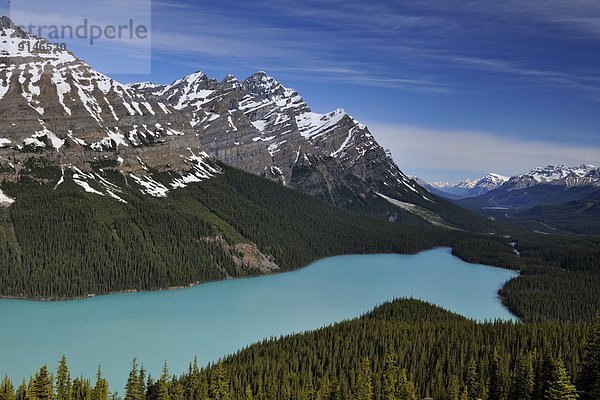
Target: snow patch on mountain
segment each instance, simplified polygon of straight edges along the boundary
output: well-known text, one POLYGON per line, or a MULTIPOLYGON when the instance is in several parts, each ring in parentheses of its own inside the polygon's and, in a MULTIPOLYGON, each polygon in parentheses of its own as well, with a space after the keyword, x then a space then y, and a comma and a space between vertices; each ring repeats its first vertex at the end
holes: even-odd
POLYGON ((551 165, 544 167, 538 167, 524 174, 516 176, 521 177, 527 176, 533 178, 536 182, 543 183, 554 183, 567 180, 569 178, 573 178, 574 182, 565 182, 568 186, 577 185, 579 178, 585 182, 585 178, 592 178, 598 175, 600 169, 592 165, 587 165, 583 164, 579 166, 568 167, 564 165, 555 166, 551 165))
MULTIPOLYGON (((102 196, 109 196, 123 203, 127 202, 116 194, 121 192, 118 186, 115 185, 107 180, 98 173, 94 172, 84 172, 76 167, 72 167, 73 174, 72 176, 73 182, 85 190, 86 192, 102 196)), ((64 170, 63 174, 55 186, 55 190, 64 180, 64 170)))
POLYGON ((320 114, 312 112, 307 112, 296 117, 296 122, 301 134, 306 138, 309 139, 325 134, 331 129, 332 129, 347 115, 344 110, 340 108, 328 114, 320 114))
MULTIPOLYGON (((72 118, 72 123, 80 129, 85 129, 89 134, 98 135, 104 132, 106 137, 113 135, 117 126, 130 124, 133 119, 127 117, 145 118, 149 116, 163 117, 171 113, 170 107, 155 100, 148 100, 130 86, 121 84, 93 69, 70 52, 43 39, 25 32, 6 17, 2 17, 0 25, 0 100, 10 102, 11 106, 18 107, 23 103, 31 109, 28 113, 29 120, 42 119, 46 121, 57 120, 65 116, 72 118)), ((41 148, 45 146, 44 141, 38 137, 45 134, 52 143, 50 147, 59 148, 63 145, 58 140, 64 141, 66 130, 57 129, 53 123, 52 134, 45 130, 40 134, 36 133, 26 140, 25 145, 41 148)), ((17 125, 14 135, 28 131, 37 132, 26 125, 17 125)), ((9 123, 13 119, 21 116, 8 116, 5 121, 9 123)), ((127 140, 119 140, 117 145, 124 145, 127 140)), ((150 87, 149 82, 143 87, 150 87)))
POLYGON ((12 198, 4 194, 0 188, 0 205, 9 205, 13 203, 14 203, 15 200, 12 198))

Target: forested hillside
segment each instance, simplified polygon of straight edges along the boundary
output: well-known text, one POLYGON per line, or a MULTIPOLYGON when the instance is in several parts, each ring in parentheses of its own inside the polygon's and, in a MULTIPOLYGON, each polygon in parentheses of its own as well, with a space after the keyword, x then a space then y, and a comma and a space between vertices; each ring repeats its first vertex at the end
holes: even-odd
POLYGON ((453 254, 468 262, 474 262, 506 268, 519 269, 520 276, 509 281, 500 291, 504 303, 521 318, 527 321, 554 320, 567 321, 589 321, 600 309, 600 236, 544 235, 518 231, 506 241, 516 241, 515 247, 520 255, 514 254, 513 249, 501 240, 494 240, 482 236, 458 241, 453 248, 453 254))
POLYGON ((283 188, 279 184, 228 168, 223 176, 174 191, 166 198, 151 197, 134 190, 118 172, 107 176, 123 190, 119 194, 125 203, 110 197, 84 192, 67 177, 58 187, 53 184, 61 179, 61 170, 47 168, 23 178, 21 182, 5 185, 3 189, 18 200, 9 208, 0 208, 0 223, 3 234, 0 238, 0 290, 4 296, 36 298, 65 298, 125 290, 151 290, 225 278, 296 269, 322 257, 339 254, 384 252, 411 253, 446 244, 441 232, 415 216, 413 224, 398 224, 346 211, 297 191, 283 188), (248 244, 253 249, 255 245, 264 258, 273 264, 268 271, 248 262, 248 244), (37 183, 42 178, 51 183, 37 183))
POLYGON ((523 320, 588 321, 600 307, 600 239, 596 237, 535 235, 499 226, 497 230, 510 232, 514 237, 473 233, 436 227, 408 214, 404 223, 391 222, 343 210, 305 194, 232 168, 223 167, 224 173, 214 178, 173 191, 163 199, 142 194, 120 174, 105 172, 105 176, 121 188, 119 195, 126 203, 110 197, 85 192, 68 178, 55 188, 62 171, 50 168, 34 169, 18 183, 4 184, 3 190, 18 199, 10 208, 0 207, 0 294, 5 296, 60 299, 127 290, 153 290, 221 279, 297 269, 321 257, 352 253, 412 253, 438 246, 453 246, 455 255, 467 261, 520 270, 522 276, 513 280, 502 290, 503 301, 523 320), (516 240, 521 255, 517 257, 509 243, 516 240))

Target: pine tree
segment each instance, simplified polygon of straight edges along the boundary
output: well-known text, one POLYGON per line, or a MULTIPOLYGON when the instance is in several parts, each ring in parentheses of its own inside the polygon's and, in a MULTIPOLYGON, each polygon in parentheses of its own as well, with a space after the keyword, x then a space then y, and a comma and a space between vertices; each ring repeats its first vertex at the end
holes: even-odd
POLYGON ((157 383, 158 387, 158 400, 169 400, 170 398, 169 394, 168 375, 168 366, 166 362, 166 360, 163 366, 163 367, 161 376, 157 383))
POLYGON ((57 400, 71 400, 72 396, 72 386, 70 374, 67 363, 66 357, 67 356, 63 355, 58 366, 57 371, 56 382, 57 400))
POLYGON ((512 384, 511 393, 511 400, 530 400, 532 396, 534 387, 534 377, 533 364, 531 355, 520 354, 516 362, 516 367, 512 384))
POLYGON ((477 366, 475 361, 471 360, 469 363, 467 375, 467 381, 466 383, 468 400, 477 400, 479 397, 479 377, 477 371, 477 366))
POLYGON ((373 387, 372 376, 371 363, 369 358, 365 357, 362 361, 359 368, 356 385, 356 396, 357 400, 373 400, 373 387))
POLYGON ((25 379, 23 379, 21 384, 17 389, 16 393, 15 394, 15 400, 27 400, 27 385, 25 379))
POLYGON ((384 360, 383 383, 383 400, 396 400, 396 395, 398 380, 398 369, 395 352, 390 348, 386 354, 384 360))
POLYGON ((139 372, 139 376, 138 380, 139 384, 139 393, 141 393, 143 399, 144 392, 145 394, 147 390, 146 379, 146 371, 144 368, 143 364, 142 364, 139 372))
POLYGON ((8 377, 9 376, 5 376, 0 386, 0 400, 15 400, 14 388, 12 383, 8 377))
POLYGON ((145 396, 145 400, 157 400, 158 396, 158 388, 156 383, 151 376, 151 374, 149 374, 147 380, 145 396))
POLYGON ((585 352, 582 371, 578 377, 577 384, 578 388, 584 392, 584 399, 600 399, 600 313, 592 323, 592 328, 588 337, 585 352))
POLYGON ((188 372, 188 376, 185 383, 184 388, 184 392, 186 400, 204 400, 199 398, 200 382, 200 375, 198 365, 197 356, 195 356, 193 364, 190 364, 188 372))
MULTIPOLYGON (((256 396, 255 396, 257 400, 265 400, 264 390, 263 388, 262 379, 259 379, 259 382, 256 396)), ((301 398, 304 398, 304 396, 301 396, 301 398)))
POLYGON ((329 379, 328 376, 324 376, 320 381, 318 389, 316 393, 315 400, 328 400, 330 399, 331 391, 331 384, 329 379))
POLYGON ((269 374, 267 384, 267 394, 268 398, 278 398, 278 387, 276 373, 274 369, 275 368, 271 368, 269 374))
POLYGON ((448 389, 448 397, 447 395, 448 400, 459 400, 460 392, 460 388, 458 379, 455 375, 450 378, 450 383, 448 389))
POLYGON ((170 385, 169 396, 171 400, 185 400, 184 392, 184 388, 183 385, 176 380, 172 378, 170 385))
POLYGON ((508 370, 503 358, 495 351, 494 351, 492 363, 490 369, 490 379, 488 399, 491 400, 505 400, 508 398, 509 384, 510 384, 508 370))
POLYGON ((200 383, 198 395, 197 399, 204 400, 208 400, 209 398, 209 386, 207 380, 203 379, 200 383))
POLYGON ((229 383, 229 380, 227 376, 227 371, 225 367, 222 363, 218 363, 215 367, 210 382, 211 400, 231 400, 231 395, 229 383))
POLYGON ((555 360, 551 354, 547 353, 543 357, 541 363, 538 367, 538 371, 536 372, 534 396, 532 396, 536 399, 544 399, 547 394, 549 390, 549 385, 553 378, 556 368, 555 360))
POLYGON ((417 396, 416 396, 414 384, 411 379, 408 378, 407 371, 403 368, 399 373, 397 384, 396 399, 399 400, 416 400, 417 396))
POLYGON ((73 400, 91 400, 92 395, 91 384, 89 380, 82 377, 78 377, 73 381, 72 390, 72 396, 73 400))
MULTIPOLYGON (((308 374, 307 379, 305 383, 303 394, 303 398, 306 400, 315 400, 316 390, 312 374, 308 374)), ((266 399, 270 398, 267 395, 266 399)))
POLYGON ((95 385, 92 391, 92 400, 108 400, 109 392, 109 387, 108 382, 102 377, 101 368, 99 365, 97 372, 95 385))
POLYGON ((292 396, 292 391, 291 384, 289 376, 284 376, 284 380, 281 386, 281 400, 291 400, 292 396))
POLYGON ((330 400, 342 400, 342 396, 341 392, 342 392, 341 386, 336 380, 332 379, 331 382, 331 387, 330 400))
POLYGON ((28 384, 27 383, 26 398, 28 400, 34 400, 36 399, 35 395, 34 382, 34 377, 30 377, 28 384))
POLYGON ((552 380, 549 383, 549 387, 545 397, 546 400, 574 400, 578 398, 575 387, 571 383, 563 363, 562 360, 558 360, 555 364, 552 380))
POLYGON ((245 390, 245 400, 253 400, 253 395, 252 388, 250 384, 247 384, 245 390))
POLYGON ((52 376, 48 372, 47 365, 44 365, 37 373, 34 379, 33 384, 30 395, 32 400, 54 400, 54 394, 52 376))
POLYGON ((139 378, 137 366, 137 360, 134 358, 132 361, 132 365, 127 382, 125 388, 125 400, 143 400, 143 393, 139 390, 141 390, 141 385, 139 381, 139 378))

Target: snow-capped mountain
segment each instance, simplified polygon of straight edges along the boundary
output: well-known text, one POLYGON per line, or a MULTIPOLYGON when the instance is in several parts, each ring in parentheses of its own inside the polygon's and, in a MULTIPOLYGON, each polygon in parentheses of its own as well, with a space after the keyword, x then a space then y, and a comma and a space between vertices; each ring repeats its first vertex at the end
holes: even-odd
POLYGON ((113 171, 130 178, 128 183, 153 196, 166 196, 170 190, 219 174, 220 169, 212 159, 282 183, 343 207, 395 220, 404 218, 433 220, 431 215, 444 214, 443 218, 436 217, 436 223, 448 223, 460 209, 434 197, 402 172, 365 126, 341 109, 322 114, 313 112, 297 91, 286 87, 264 72, 259 72, 241 81, 230 75, 219 81, 197 72, 166 85, 148 82, 124 85, 96 71, 70 52, 52 46, 42 39, 27 34, 5 17, 1 17, 0 29, 0 181, 17 181, 32 159, 61 168, 65 176, 89 192, 117 198, 116 190, 97 167, 102 162, 102 171, 113 171))
POLYGON ((140 96, 134 91, 93 69, 70 52, 51 45, 43 39, 27 34, 6 17, 1 17, 0 22, 0 106, 3 146, 36 148, 51 147, 58 150, 68 142, 77 143, 98 151, 132 145, 170 135, 182 135, 186 127, 177 123, 173 109, 162 102, 140 96))
POLYGON ((193 129, 203 149, 210 155, 228 164, 277 181, 344 207, 360 210, 395 219, 402 210, 394 204, 383 200, 378 193, 399 201, 426 206, 434 202, 427 192, 401 172, 392 159, 378 143, 366 127, 342 109, 323 114, 314 113, 298 92, 285 86, 262 70, 241 81, 230 74, 220 82, 199 71, 167 85, 158 85, 147 83, 128 85, 134 90, 165 102, 179 110, 191 113, 193 129))
POLYGON ((513 209, 526 210, 539 205, 556 205, 574 201, 583 200, 600 189, 600 169, 591 165, 584 165, 569 167, 562 165, 554 166, 550 165, 545 167, 539 167, 525 173, 514 176, 497 188, 482 195, 474 198, 462 200, 460 204, 471 209, 513 209))
POLYGON ((584 165, 569 167, 562 165, 555 166, 551 165, 544 167, 538 167, 523 174, 511 177, 508 183, 511 189, 515 189, 542 184, 548 184, 571 187, 577 186, 600 185, 600 169, 592 165, 584 165))
POLYGON ((461 198, 474 197, 479 196, 497 188, 510 179, 508 177, 495 173, 489 173, 485 176, 478 179, 469 180, 468 179, 459 183, 441 182, 433 182, 429 184, 434 188, 442 192, 441 195, 449 194, 452 199, 461 198))
POLYGON ((133 184, 137 184, 142 191, 162 196, 172 189, 190 181, 201 180, 218 172, 193 136, 189 116, 166 103, 140 93, 98 72, 66 50, 53 46, 43 39, 28 34, 6 17, 0 17, 0 180, 18 180, 19 175, 32 160, 42 160, 45 164, 58 166, 86 191, 117 198, 114 187, 97 174, 91 172, 93 164, 100 160, 116 167, 124 174, 131 174, 133 184), (149 174, 150 169, 175 171, 171 183, 153 181, 149 174))

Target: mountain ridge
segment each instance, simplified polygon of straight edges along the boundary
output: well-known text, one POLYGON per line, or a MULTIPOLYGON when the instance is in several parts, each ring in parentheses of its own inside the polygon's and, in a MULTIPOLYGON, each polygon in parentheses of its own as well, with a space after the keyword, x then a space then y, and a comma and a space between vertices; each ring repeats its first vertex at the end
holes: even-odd
POLYGON ((33 158, 71 171, 88 180, 77 180, 83 189, 110 194, 108 187, 94 171, 93 165, 101 161, 112 171, 129 176, 142 192, 155 196, 161 196, 188 183, 208 178, 213 174, 208 167, 211 158, 320 198, 341 207, 396 221, 427 218, 409 208, 396 206, 398 201, 427 209, 449 225, 460 225, 462 220, 478 220, 474 216, 443 200, 434 197, 403 173, 366 127, 340 108, 325 114, 314 113, 298 93, 261 71, 241 81, 229 74, 221 82, 198 71, 166 85, 147 82, 124 85, 98 72, 68 51, 52 48, 47 54, 37 50, 19 51, 19 42, 46 41, 24 32, 5 19, 0 34, 0 63, 5 67, 0 73, 0 181, 16 181, 33 158), (154 175, 166 172, 170 177, 168 182, 159 182, 154 175))
POLYGON ((434 190, 438 195, 452 199, 457 199, 471 197, 475 197, 497 188, 507 181, 510 178, 499 174, 490 172, 483 177, 475 179, 467 179, 458 183, 446 182, 426 182, 427 185, 434 190))
POLYGON ((600 223, 596 222, 600 216, 600 168, 590 165, 583 164, 579 166, 568 167, 564 165, 540 167, 535 168, 525 173, 513 176, 499 187, 480 196, 456 200, 456 203, 491 218, 509 220, 513 219, 518 223, 531 222, 537 231, 552 233, 562 230, 579 233, 600 233, 600 223))

